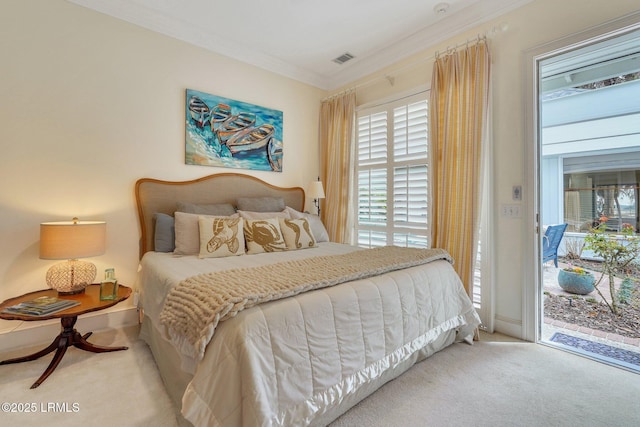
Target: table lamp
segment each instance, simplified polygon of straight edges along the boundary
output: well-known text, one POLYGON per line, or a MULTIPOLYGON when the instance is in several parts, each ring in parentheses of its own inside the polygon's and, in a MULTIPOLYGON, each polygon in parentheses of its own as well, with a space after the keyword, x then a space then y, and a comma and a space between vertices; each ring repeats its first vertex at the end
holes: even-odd
POLYGON ((312 181, 309 186, 308 192, 308 196, 312 198, 317 209, 318 216, 320 216, 320 199, 324 199, 325 195, 322 183, 319 176, 317 181, 312 181))
POLYGON ((102 221, 80 221, 74 217, 72 221, 52 222, 40 223, 40 259, 67 259, 68 261, 55 264, 47 271, 46 280, 49 287, 58 291, 60 295, 83 293, 86 287, 94 281, 96 274, 96 268, 94 264, 86 261, 82 261, 77 259, 96 256, 104 254, 106 241, 106 223, 102 221))

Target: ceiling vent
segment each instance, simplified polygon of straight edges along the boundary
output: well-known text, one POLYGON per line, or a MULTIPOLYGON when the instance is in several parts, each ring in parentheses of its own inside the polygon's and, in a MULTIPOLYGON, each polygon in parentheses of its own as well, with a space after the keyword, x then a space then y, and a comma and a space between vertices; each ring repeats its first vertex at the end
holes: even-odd
POLYGON ((350 60, 354 58, 354 55, 351 54, 347 52, 332 60, 336 63, 340 65, 341 65, 350 60))

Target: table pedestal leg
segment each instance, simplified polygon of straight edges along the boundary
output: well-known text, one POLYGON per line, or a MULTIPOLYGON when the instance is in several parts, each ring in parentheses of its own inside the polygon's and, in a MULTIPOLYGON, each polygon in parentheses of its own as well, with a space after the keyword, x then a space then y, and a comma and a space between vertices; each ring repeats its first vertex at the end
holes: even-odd
POLYGON ((109 347, 96 345, 89 343, 86 339, 93 333, 89 332, 82 336, 74 327, 77 320, 77 316, 61 318, 62 331, 49 346, 39 351, 29 355, 17 358, 10 359, 0 362, 1 365, 24 362, 37 359, 56 350, 55 355, 46 369, 40 377, 30 388, 36 388, 55 370, 63 357, 68 347, 73 346, 83 350, 97 353, 119 351, 129 349, 125 346, 115 347, 109 347))

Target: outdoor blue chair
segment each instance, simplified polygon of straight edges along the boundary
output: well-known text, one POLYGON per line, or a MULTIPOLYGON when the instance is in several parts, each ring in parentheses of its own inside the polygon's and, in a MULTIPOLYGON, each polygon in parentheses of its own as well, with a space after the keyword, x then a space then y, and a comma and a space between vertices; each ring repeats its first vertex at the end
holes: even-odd
POLYGON ((559 245, 562 239, 564 233, 567 227, 567 224, 560 224, 556 225, 548 226, 543 237, 543 264, 548 261, 553 260, 556 268, 558 267, 558 257, 557 253, 559 245))

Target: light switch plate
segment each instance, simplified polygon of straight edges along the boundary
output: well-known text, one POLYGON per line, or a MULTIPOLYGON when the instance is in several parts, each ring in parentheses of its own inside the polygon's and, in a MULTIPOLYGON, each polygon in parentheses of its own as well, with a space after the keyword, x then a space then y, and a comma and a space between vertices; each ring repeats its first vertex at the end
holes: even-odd
POLYGON ((521 212, 520 205, 518 204, 503 204, 502 207, 502 217, 511 218, 520 218, 521 216, 521 212))
POLYGON ((522 187, 521 185, 517 185, 512 187, 512 199, 516 201, 521 201, 522 199, 522 187))

